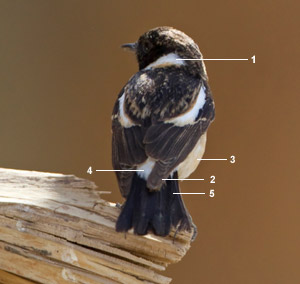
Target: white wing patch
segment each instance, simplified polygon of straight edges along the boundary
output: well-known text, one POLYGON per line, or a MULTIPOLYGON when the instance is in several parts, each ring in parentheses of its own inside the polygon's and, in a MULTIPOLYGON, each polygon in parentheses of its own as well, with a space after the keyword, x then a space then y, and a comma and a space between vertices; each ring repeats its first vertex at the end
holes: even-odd
POLYGON ((184 65, 185 63, 185 61, 183 60, 178 60, 176 59, 181 59, 177 54, 173 53, 169 53, 169 54, 162 56, 155 61, 144 68, 144 70, 147 70, 152 68, 156 68, 160 66, 171 65, 184 65))
POLYGON ((129 117, 125 114, 124 110, 124 106, 125 94, 124 92, 123 94, 119 99, 119 120, 122 126, 126 128, 132 127, 134 124, 129 117))
POLYGON ((193 124, 198 114, 200 109, 204 106, 205 102, 206 94, 206 90, 204 86, 203 85, 200 89, 197 99, 193 107, 189 110, 181 115, 171 119, 165 121, 168 123, 172 123, 176 125, 177 126, 184 126, 188 124, 193 124))
POLYGON ((144 170, 144 172, 137 172, 137 175, 146 180, 147 180, 155 164, 155 160, 149 158, 142 164, 140 164, 137 168, 137 170, 144 170))

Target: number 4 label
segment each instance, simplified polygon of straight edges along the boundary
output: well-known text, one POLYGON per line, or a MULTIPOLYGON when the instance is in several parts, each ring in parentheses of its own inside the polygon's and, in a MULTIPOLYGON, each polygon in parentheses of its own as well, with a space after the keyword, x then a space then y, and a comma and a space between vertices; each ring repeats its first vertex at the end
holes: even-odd
POLYGON ((87 171, 88 174, 92 174, 93 173, 92 168, 91 166, 90 166, 87 171))

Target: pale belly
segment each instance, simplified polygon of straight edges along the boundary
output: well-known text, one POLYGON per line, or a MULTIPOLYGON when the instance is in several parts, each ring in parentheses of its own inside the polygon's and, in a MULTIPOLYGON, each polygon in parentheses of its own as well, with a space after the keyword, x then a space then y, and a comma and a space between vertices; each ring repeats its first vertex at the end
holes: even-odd
POLYGON ((203 134, 194 148, 183 162, 179 164, 177 168, 178 174, 178 178, 182 179, 186 178, 193 172, 194 172, 200 162, 201 161, 196 159, 201 159, 203 155, 205 150, 206 140, 206 134, 207 133, 203 134))

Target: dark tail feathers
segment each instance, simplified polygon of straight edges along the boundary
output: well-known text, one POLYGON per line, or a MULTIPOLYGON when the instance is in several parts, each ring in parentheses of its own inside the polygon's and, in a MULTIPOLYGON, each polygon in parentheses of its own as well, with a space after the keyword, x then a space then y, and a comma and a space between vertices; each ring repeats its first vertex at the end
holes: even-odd
MULTIPOLYGON (((184 205, 181 195, 172 193, 179 193, 178 181, 166 181, 159 191, 150 191, 146 186, 146 181, 138 176, 136 172, 133 178, 130 192, 116 224, 116 230, 119 232, 126 232, 132 228, 134 229, 134 233, 140 235, 145 235, 150 231, 159 236, 168 236, 173 225, 178 231, 184 230, 191 231, 191 228, 195 226, 192 222, 191 218, 184 205)), ((177 178, 177 171, 173 177, 173 178, 177 178)))

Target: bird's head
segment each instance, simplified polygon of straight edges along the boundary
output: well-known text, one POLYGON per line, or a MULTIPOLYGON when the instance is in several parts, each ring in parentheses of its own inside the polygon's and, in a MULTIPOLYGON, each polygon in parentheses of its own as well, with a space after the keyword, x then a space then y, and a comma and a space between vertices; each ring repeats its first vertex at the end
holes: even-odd
MULTIPOLYGON (((122 45, 122 47, 131 51, 135 52, 139 66, 140 70, 148 66, 162 57, 171 54, 181 59, 186 58, 202 58, 202 55, 196 43, 188 36, 184 33, 178 30, 171 27, 160 27, 149 30, 145 33, 139 38, 137 42, 122 45)), ((190 61, 193 66, 198 67, 202 66, 202 61, 190 61)))

